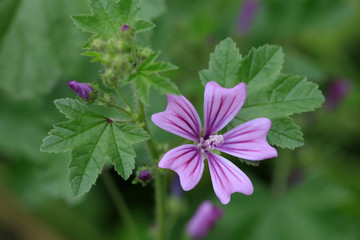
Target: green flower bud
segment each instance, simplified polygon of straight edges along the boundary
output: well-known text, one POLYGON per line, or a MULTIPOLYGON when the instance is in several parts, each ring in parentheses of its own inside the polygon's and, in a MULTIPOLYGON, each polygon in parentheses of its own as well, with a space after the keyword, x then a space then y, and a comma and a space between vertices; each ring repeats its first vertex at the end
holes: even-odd
POLYGON ((104 40, 100 38, 96 38, 94 39, 93 39, 91 43, 91 48, 95 51, 99 51, 97 52, 104 51, 106 47, 106 44, 104 40))
POLYGON ((118 79, 116 75, 116 71, 113 70, 115 69, 109 68, 107 69, 106 69, 104 73, 100 75, 102 76, 104 85, 110 88, 114 88, 117 84, 118 83, 118 79))
POLYGON ((138 50, 138 54, 140 58, 145 59, 150 56, 153 52, 149 47, 145 47, 147 48, 141 48, 138 50))
POLYGON ((112 61, 112 56, 109 54, 104 54, 101 59, 101 62, 104 64, 109 65, 112 61))
POLYGON ((123 40, 119 39, 117 41, 116 39, 113 43, 113 47, 114 51, 120 52, 126 50, 126 46, 127 46, 125 42, 123 40))

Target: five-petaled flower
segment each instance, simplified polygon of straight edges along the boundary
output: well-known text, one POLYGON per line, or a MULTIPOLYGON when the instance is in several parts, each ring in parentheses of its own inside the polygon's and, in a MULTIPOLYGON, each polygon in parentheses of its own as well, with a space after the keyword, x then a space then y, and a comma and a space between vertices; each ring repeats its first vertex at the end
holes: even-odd
POLYGON ((237 115, 245 101, 246 95, 246 87, 245 83, 240 83, 231 89, 223 88, 215 82, 208 82, 205 88, 204 101, 204 131, 201 137, 201 124, 200 119, 193 105, 183 96, 171 95, 167 95, 168 104, 166 110, 152 115, 152 121, 161 128, 167 131, 195 142, 195 144, 190 144, 182 145, 171 150, 165 154, 158 164, 160 168, 164 168, 174 170, 179 175, 182 188, 186 191, 190 190, 198 184, 203 173, 204 167, 204 154, 207 158, 214 191, 217 196, 223 204, 227 204, 230 200, 231 193, 238 192, 248 195, 253 194, 253 186, 250 180, 241 170, 228 160, 210 150, 216 150, 241 158, 254 161, 263 160, 269 158, 277 157, 277 151, 267 143, 266 136, 271 126, 271 121, 266 118, 258 118, 244 123, 238 126, 222 135, 216 133, 222 129, 237 115))

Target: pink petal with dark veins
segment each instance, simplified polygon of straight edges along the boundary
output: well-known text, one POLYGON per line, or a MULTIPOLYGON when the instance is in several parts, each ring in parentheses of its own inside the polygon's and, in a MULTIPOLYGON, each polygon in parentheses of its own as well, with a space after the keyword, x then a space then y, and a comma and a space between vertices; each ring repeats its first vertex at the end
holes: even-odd
POLYGON ((277 157, 277 153, 276 149, 270 146, 266 140, 266 136, 271 127, 271 121, 266 118, 257 118, 242 124, 224 134, 223 136, 224 140, 223 144, 215 148, 218 150, 237 157, 249 160, 257 161, 260 160, 277 157))
POLYGON ((159 127, 167 131, 187 139, 197 142, 199 142, 201 130, 201 124, 200 119, 195 109, 191 103, 183 96, 171 95, 167 95, 168 104, 166 110, 163 112, 153 114, 151 118, 154 123, 159 127))
POLYGON ((216 154, 209 152, 205 152, 206 156, 208 160, 211 178, 213 186, 215 193, 222 203, 225 204, 229 203, 231 194, 235 192, 242 193, 246 195, 251 195, 253 192, 253 186, 249 178, 236 166, 228 160, 216 154))
POLYGON ((197 185, 200 180, 203 173, 204 167, 204 158, 202 154, 200 149, 196 146, 191 144, 182 145, 171 150, 166 153, 160 161, 158 165, 160 168, 164 168, 173 170, 179 175, 182 188, 186 191, 193 189, 197 185))
POLYGON ((246 87, 245 83, 240 83, 234 87, 230 89, 224 88, 215 82, 208 82, 205 89, 204 100, 204 139, 206 139, 212 134, 216 133, 224 127, 236 116, 243 105, 245 101, 246 95, 246 87))

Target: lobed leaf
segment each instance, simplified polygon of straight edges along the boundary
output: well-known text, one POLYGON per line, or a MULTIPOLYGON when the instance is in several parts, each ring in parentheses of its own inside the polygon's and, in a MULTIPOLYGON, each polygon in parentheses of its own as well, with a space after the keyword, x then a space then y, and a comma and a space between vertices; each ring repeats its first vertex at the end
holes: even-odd
POLYGON ((282 49, 278 46, 265 45, 256 49, 254 47, 245 58, 241 62, 239 69, 239 73, 240 77, 237 81, 245 82, 247 85, 247 96, 251 95, 259 90, 263 90, 273 83, 276 79, 281 70, 284 59, 284 55, 282 49))
POLYGON ((285 118, 276 119, 272 121, 272 125, 270 130, 267 136, 269 143, 284 148, 294 149, 303 145, 304 143, 303 135, 299 128, 293 121, 290 117, 283 117, 285 118))
POLYGON ((241 61, 241 56, 238 49, 235 44, 231 38, 227 38, 219 43, 215 48, 215 52, 210 54, 209 70, 203 70, 199 72, 200 78, 203 85, 210 81, 214 81, 218 83, 224 87, 229 88, 234 87, 239 81, 240 77, 239 68, 241 61))
POLYGON ((271 119, 275 119, 285 116, 303 112, 312 111, 316 108, 321 106, 324 101, 324 97, 319 89, 317 84, 307 81, 305 77, 295 76, 280 74, 274 82, 266 88, 258 91, 256 94, 248 95, 244 105, 238 116, 241 118, 249 120, 258 117, 267 117, 271 119))
POLYGON ((101 172, 107 158, 113 163, 117 172, 125 179, 129 177, 135 167, 134 159, 136 155, 133 149, 132 144, 148 139, 148 134, 142 129, 134 125, 124 124, 111 121, 104 117, 92 111, 83 103, 77 100, 69 99, 60 99, 55 101, 56 105, 61 112, 71 120, 66 122, 55 124, 54 128, 44 140, 40 150, 50 152, 71 151, 71 161, 69 167, 69 176, 71 188, 75 196, 80 196, 89 191, 91 187, 95 182, 99 173, 101 172))

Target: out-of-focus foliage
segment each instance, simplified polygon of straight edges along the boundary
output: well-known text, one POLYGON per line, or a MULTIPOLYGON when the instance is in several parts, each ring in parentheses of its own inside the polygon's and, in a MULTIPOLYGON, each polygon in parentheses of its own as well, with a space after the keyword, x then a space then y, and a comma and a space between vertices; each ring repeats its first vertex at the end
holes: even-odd
MULTIPOLYGON (((244 57, 253 48, 265 44, 282 45, 285 58, 283 72, 297 75, 308 76, 308 80, 319 83, 325 95, 330 82, 335 78, 344 78, 352 84, 351 92, 335 108, 326 102, 320 111, 295 117, 293 121, 302 128, 305 145, 293 151, 283 150, 279 152, 279 158, 264 161, 257 167, 239 164, 240 168, 251 175, 255 190, 253 196, 233 195, 230 204, 226 206, 224 218, 218 223, 207 239, 358 239, 360 235, 359 225, 360 207, 360 184, 359 180, 360 98, 359 84, 360 74, 360 30, 358 26, 360 19, 360 2, 356 0, 280 0, 258 1, 258 9, 248 32, 241 32, 238 27, 244 1, 168 0, 143 0, 139 18, 153 19, 157 27, 149 34, 145 33, 141 40, 150 43, 155 50, 161 50, 160 58, 174 63, 180 69, 165 75, 176 82, 181 92, 193 102, 197 110, 202 108, 203 88, 197 71, 208 68, 209 56, 220 40, 232 36, 244 57)), ((89 58, 80 56, 82 44, 91 36, 78 30, 72 23, 70 16, 88 12, 87 0, 1 0, 0 5, 0 127, 0 239, 29 239, 18 230, 30 225, 42 232, 52 228, 54 235, 69 239, 131 239, 122 222, 114 212, 115 208, 100 179, 85 199, 74 199, 67 179, 68 156, 43 153, 39 151, 42 139, 52 127, 53 123, 66 120, 64 116, 56 112, 53 99, 76 96, 67 86, 67 81, 93 82, 97 80, 99 65, 89 62, 89 58), (13 202, 9 202, 5 196, 12 196, 13 202), (17 223, 27 224, 14 224, 8 219, 15 219, 17 223)), ((135 218, 143 239, 151 235, 153 196, 151 185, 143 188, 114 176, 135 218)), ((180 204, 169 203, 169 211, 179 212, 177 219, 170 219, 173 223, 171 239, 180 239, 186 222, 204 199, 209 198, 218 203, 211 189, 209 174, 205 173, 204 178, 195 189, 184 194, 184 202, 180 204)), ((163 110, 166 106, 165 97, 150 90, 149 115, 163 110)), ((151 126, 154 138, 171 146, 177 145, 181 139, 151 126)), ((147 152, 135 144, 138 162, 147 162, 147 152)), ((290 131, 298 131, 290 121, 289 126, 290 131)))

